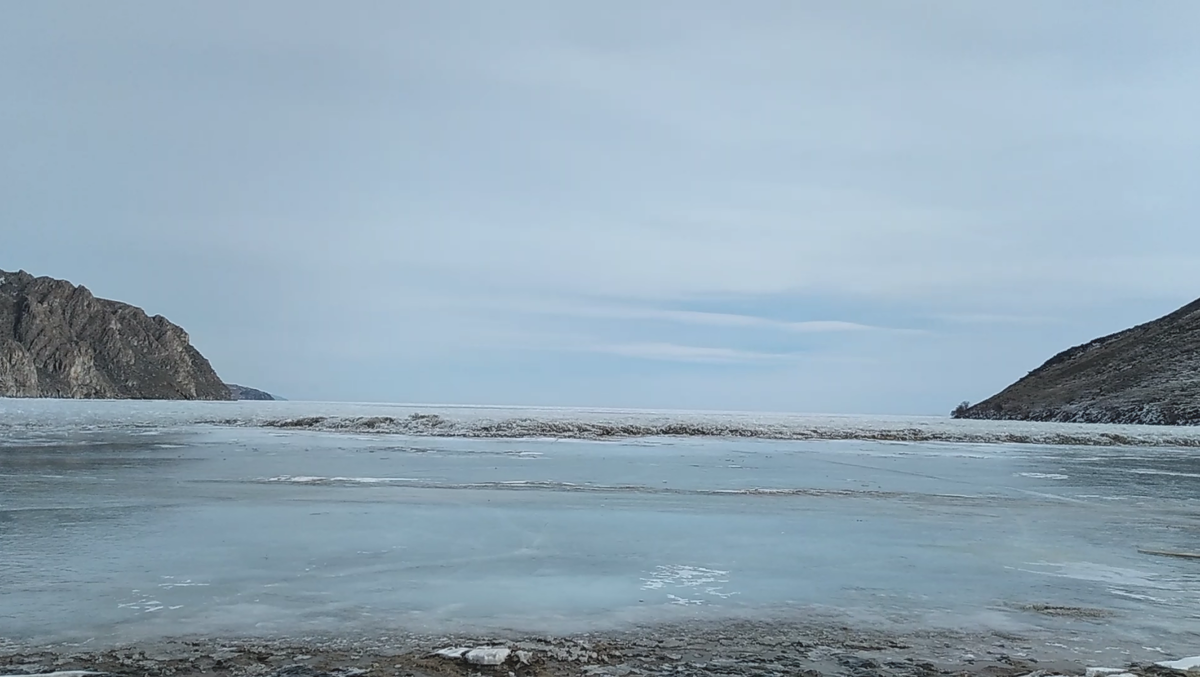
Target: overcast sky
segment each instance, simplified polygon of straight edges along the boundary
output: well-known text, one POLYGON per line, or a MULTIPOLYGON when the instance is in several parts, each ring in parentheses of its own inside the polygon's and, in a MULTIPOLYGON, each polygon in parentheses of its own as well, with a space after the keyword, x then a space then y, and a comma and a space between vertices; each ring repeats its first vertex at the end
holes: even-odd
POLYGON ((0 3, 0 269, 63 277, 183 325, 223 378, 298 399, 944 414, 962 399, 983 399, 1066 347, 1156 317, 1200 296, 1200 2, 1158 0, 826 2, 694 0, 336 2, 110 1, 0 3))

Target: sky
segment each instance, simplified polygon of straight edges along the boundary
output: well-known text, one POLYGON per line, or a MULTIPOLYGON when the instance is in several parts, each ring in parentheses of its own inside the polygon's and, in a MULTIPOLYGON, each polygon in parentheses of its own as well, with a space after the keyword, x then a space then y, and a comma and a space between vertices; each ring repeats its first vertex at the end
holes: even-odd
POLYGON ((1073 0, 807 2, 803 0, 405 1, 220 0, 68 2, 0 2, 0 269, 65 278, 183 325, 223 378, 294 399, 945 415, 959 401, 985 399, 1066 347, 1160 316, 1200 296, 1200 88, 1200 3, 1073 0))

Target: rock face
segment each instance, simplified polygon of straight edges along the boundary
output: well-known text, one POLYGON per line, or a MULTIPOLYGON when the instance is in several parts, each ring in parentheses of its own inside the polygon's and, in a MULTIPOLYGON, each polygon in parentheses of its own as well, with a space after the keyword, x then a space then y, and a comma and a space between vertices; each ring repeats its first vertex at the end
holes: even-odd
POLYGON ((252 388, 235 384, 230 384, 225 384, 229 391, 232 399, 237 400, 273 401, 279 399, 267 392, 252 388))
POLYGON ((1200 425, 1200 304, 1199 300, 1159 319, 1064 351, 998 394, 980 403, 955 412, 956 418, 1033 420, 1071 422, 1200 425))
POLYGON ((232 397, 207 360, 190 344, 187 332, 160 316, 148 317, 143 310, 126 304, 94 297, 88 289, 63 280, 0 271, 0 396, 25 397, 137 399, 187 399, 228 400, 232 397))

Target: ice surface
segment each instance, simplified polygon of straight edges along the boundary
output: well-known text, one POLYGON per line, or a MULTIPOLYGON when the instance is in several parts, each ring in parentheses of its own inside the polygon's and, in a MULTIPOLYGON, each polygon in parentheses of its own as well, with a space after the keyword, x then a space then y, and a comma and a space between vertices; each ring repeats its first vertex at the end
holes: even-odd
POLYGON ((1075 562, 1038 562, 1030 563, 1026 566, 1050 569, 1047 571, 1025 570, 1035 573, 1109 584, 1114 584, 1161 590, 1178 589, 1178 584, 1172 579, 1165 579, 1158 574, 1142 570, 1111 566, 1089 562, 1073 561, 1075 562))
POLYGON ((1200 473, 1180 472, 1154 469, 1136 468, 1126 471, 1133 474, 1150 475, 1158 475, 1193 478, 1200 478, 1200 473))
POLYGON ((280 476, 264 479, 263 482, 271 482, 305 484, 334 484, 338 483, 383 484, 406 482, 419 482, 417 478, 387 478, 365 477, 326 477, 304 476, 280 476))
POLYGON ((738 618, 819 617, 857 624, 1033 633, 1100 662, 1095 650, 1157 646, 1184 656, 1200 627, 1200 575, 1193 562, 1138 551, 1184 552, 1200 528, 1200 460, 1195 449, 1154 446, 1195 431, 890 418, 558 410, 509 410, 289 403, 171 403, 3 400, 0 411, 0 579, 4 581, 0 636, 25 640, 113 642, 150 636, 371 632, 389 629, 579 631, 647 622, 738 618), (369 418, 411 419, 413 413, 438 414, 444 422, 417 418, 426 431, 407 435, 393 423, 363 424, 369 418), (986 443, 1062 434, 1089 444, 986 443), (277 422, 318 415, 338 416, 336 422, 283 426, 277 422), (1127 445, 1098 445, 1115 434, 1127 445), (716 437, 691 434, 706 429, 725 432, 716 437), (649 429, 673 434, 625 435, 649 429), (894 441, 902 435, 936 441, 894 441), (534 438, 509 434, 537 429, 534 438))
POLYGON ((668 592, 668 598, 673 603, 679 605, 703 605, 706 598, 714 598, 727 599, 740 593, 733 591, 728 591, 724 584, 730 583, 729 572, 684 565, 660 565, 643 580, 642 589, 650 591, 683 591, 700 597, 695 599, 684 597, 668 592))

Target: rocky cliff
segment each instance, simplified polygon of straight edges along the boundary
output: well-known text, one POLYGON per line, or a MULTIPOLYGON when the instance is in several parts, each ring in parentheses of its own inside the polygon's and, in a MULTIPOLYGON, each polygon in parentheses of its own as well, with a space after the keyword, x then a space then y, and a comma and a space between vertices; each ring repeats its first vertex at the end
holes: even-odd
POLYGON ((982 402, 955 412, 958 418, 1040 420, 1044 421, 1200 425, 1200 304, 1198 300, 1162 318, 1064 351, 998 394, 982 402))
POLYGON ((126 304, 94 297, 86 288, 63 280, 0 271, 0 396, 135 399, 191 399, 228 400, 232 397, 207 360, 190 344, 187 332, 160 316, 148 317, 143 310, 126 304))

